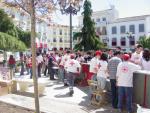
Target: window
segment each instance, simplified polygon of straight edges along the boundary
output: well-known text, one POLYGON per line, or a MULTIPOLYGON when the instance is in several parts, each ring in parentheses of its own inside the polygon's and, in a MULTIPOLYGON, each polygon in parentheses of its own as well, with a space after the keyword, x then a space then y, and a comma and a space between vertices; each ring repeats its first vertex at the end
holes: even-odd
POLYGON ((56 38, 53 38, 53 42, 56 42, 56 38))
POLYGON ((139 24, 139 32, 144 32, 145 31, 144 26, 144 24, 139 24))
POLYGON ((127 38, 123 37, 121 39, 121 46, 126 46, 126 39, 127 38))
POLYGON ((48 41, 49 42, 51 42, 49 38, 48 41))
POLYGON ((121 26, 120 29, 120 33, 126 33, 126 27, 125 26, 121 26))
POLYGON ((117 44, 117 39, 116 38, 112 38, 112 46, 116 46, 117 44))
POLYGON ((112 26, 112 34, 117 34, 117 29, 115 25, 113 28, 112 26))
POLYGON ((102 27, 102 35, 107 35, 106 27, 102 27))
POLYGON ((96 33, 99 35, 101 35, 101 32, 100 27, 97 27, 96 29, 96 33))
POLYGON ((133 46, 135 45, 135 37, 133 36, 129 38, 130 45, 133 46))
POLYGON ((98 18, 97 17, 96 22, 100 22, 100 18, 98 18))
POLYGON ((106 21, 106 18, 104 17, 101 19, 104 21, 106 21))
POLYGON ((60 35, 62 35, 62 29, 60 29, 59 32, 60 35))
POLYGON ((62 38, 60 38, 59 42, 63 42, 62 38))
POLYGON ((53 34, 56 35, 56 29, 53 29, 53 34))
POLYGON ((135 32, 135 26, 134 25, 130 25, 129 28, 129 33, 130 31, 133 35, 135 32))

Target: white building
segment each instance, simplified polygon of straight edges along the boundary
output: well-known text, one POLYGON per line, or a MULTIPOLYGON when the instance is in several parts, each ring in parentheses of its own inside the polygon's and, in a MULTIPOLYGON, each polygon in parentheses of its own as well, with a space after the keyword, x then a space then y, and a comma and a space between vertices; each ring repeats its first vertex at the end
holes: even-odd
MULTIPOLYGON (((61 47, 62 49, 69 48, 70 46, 70 40, 69 36, 70 32, 69 30, 69 26, 60 25, 58 24, 50 23, 43 19, 39 18, 37 18, 36 25, 36 31, 37 35, 36 40, 36 44, 37 48, 45 48, 45 49, 49 48, 51 51, 53 48, 57 48, 58 51, 61 47)), ((0 4, 0 5, 8 15, 12 18, 15 25, 21 29, 25 31, 30 31, 31 29, 31 22, 30 17, 26 12, 19 10, 16 8, 11 7, 11 8, 6 6, 1 3, 0 4)))
POLYGON ((49 49, 57 48, 57 50, 61 49, 70 48, 70 31, 69 26, 62 25, 58 24, 49 24, 47 31, 48 35, 48 45, 49 49))
MULTIPOLYGON (((119 18, 118 13, 118 12, 113 5, 110 9, 102 11, 93 12, 92 17, 95 23, 96 31, 103 43, 108 44, 106 45, 110 48, 115 48, 116 46, 120 46, 124 49, 130 50, 129 49, 134 47, 135 43, 137 43, 140 37, 143 36, 149 36, 150 34, 150 15, 145 15, 130 17, 123 18, 119 18)), ((83 23, 83 18, 81 15, 79 18, 79 24, 80 28, 82 27, 83 23)))

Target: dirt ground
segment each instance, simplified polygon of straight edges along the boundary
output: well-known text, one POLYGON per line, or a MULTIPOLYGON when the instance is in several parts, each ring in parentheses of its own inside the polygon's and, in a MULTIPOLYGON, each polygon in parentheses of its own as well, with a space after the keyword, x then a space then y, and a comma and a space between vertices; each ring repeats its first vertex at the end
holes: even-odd
POLYGON ((11 105, 4 103, 0 102, 0 113, 35 113, 33 111, 29 110, 19 107, 11 105))

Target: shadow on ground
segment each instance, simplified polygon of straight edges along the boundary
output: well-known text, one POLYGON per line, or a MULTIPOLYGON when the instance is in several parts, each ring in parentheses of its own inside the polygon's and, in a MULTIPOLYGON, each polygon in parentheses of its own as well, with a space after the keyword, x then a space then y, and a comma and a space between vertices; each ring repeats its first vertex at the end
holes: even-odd
POLYGON ((60 94, 54 96, 57 98, 62 98, 71 97, 69 94, 69 92, 65 94, 60 94))

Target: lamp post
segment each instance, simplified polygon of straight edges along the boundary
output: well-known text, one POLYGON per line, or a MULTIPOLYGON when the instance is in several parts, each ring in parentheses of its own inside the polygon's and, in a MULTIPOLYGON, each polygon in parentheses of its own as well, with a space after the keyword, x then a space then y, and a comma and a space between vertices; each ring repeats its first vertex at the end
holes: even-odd
POLYGON ((70 16, 70 49, 72 49, 72 15, 76 15, 79 10, 80 12, 81 4, 83 0, 59 0, 59 4, 60 8, 62 14, 69 14, 70 16))

